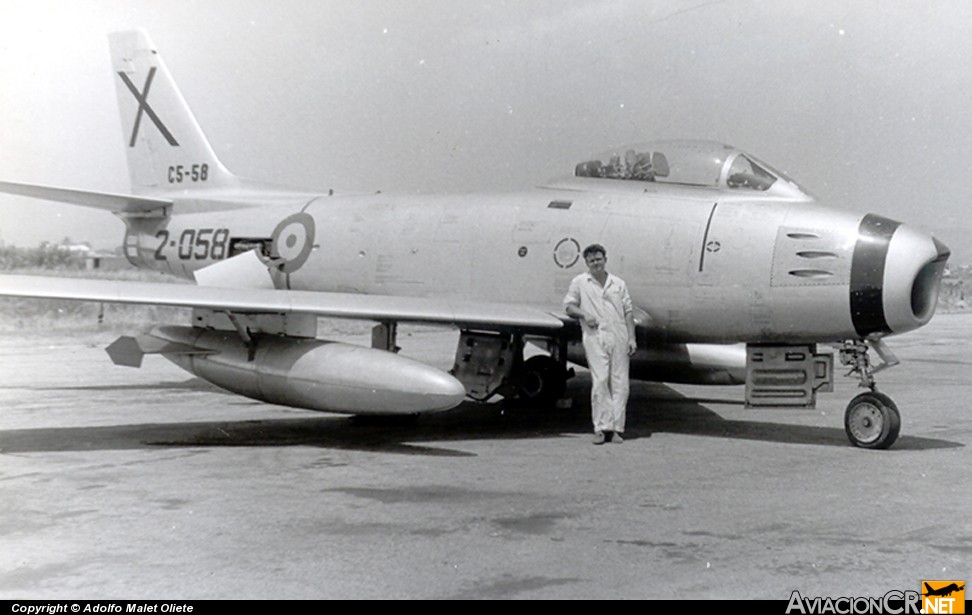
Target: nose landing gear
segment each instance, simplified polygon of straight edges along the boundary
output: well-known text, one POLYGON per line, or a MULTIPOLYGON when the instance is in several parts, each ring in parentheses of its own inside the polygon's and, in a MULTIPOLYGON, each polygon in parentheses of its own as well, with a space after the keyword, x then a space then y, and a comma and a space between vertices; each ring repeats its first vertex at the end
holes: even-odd
POLYGON ((899 435, 901 423, 900 414, 896 405, 888 396, 878 392, 874 378, 875 373, 898 364, 898 360, 881 339, 875 339, 866 343, 858 340, 846 341, 840 351, 840 360, 842 364, 851 366, 848 376, 857 374, 861 381, 860 386, 871 390, 857 396, 849 402, 845 412, 845 431, 852 444, 859 447, 873 449, 885 449, 893 445, 899 435), (872 367, 868 354, 869 348, 873 348, 883 362, 872 367))

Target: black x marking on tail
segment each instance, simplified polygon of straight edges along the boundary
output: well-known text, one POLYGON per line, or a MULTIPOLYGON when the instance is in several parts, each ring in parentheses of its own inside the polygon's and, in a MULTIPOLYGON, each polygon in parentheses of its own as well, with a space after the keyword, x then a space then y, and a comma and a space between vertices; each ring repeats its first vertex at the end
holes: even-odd
POLYGON ((139 103, 139 107, 136 116, 130 141, 130 147, 134 147, 136 141, 141 120, 143 113, 147 114, 152 121, 169 144, 173 146, 178 146, 178 143, 159 118, 147 101, 147 97, 156 71, 156 67, 151 67, 148 74, 143 88, 140 92, 124 72, 118 72, 120 77, 139 103))

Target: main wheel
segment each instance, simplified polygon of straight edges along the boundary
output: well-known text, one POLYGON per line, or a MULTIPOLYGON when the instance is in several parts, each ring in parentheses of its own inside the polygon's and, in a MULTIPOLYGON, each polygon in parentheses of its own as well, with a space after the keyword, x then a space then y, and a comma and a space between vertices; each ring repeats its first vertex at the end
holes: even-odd
POLYGON ((566 389, 567 374, 560 364, 550 356, 544 355, 536 355, 524 362, 521 374, 521 385, 518 396, 522 399, 546 406, 551 406, 562 397, 566 389))
POLYGON ((876 392, 866 392, 857 396, 848 404, 845 414, 845 431, 852 444, 859 447, 873 449, 887 449, 896 441, 900 431, 900 414, 894 402, 886 395, 876 392))

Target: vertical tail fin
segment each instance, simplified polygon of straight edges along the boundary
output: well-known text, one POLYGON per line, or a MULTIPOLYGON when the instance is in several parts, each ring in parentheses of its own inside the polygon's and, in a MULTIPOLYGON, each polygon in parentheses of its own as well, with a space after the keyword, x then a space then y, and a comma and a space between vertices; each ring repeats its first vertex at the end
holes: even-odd
POLYGON ((237 180, 219 161, 146 32, 135 30, 109 34, 110 49, 132 188, 138 193, 193 189, 221 188, 236 185, 237 180))

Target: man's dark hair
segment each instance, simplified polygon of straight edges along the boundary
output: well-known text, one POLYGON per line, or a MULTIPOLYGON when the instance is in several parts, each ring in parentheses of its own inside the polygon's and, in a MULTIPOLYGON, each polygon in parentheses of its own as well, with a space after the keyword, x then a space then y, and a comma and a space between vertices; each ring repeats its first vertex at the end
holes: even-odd
POLYGON ((584 249, 582 255, 585 260, 591 255, 598 253, 606 257, 606 249, 601 245, 596 243, 588 246, 584 249))

